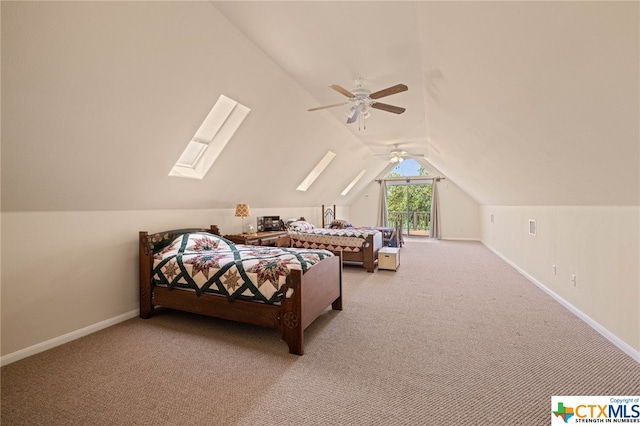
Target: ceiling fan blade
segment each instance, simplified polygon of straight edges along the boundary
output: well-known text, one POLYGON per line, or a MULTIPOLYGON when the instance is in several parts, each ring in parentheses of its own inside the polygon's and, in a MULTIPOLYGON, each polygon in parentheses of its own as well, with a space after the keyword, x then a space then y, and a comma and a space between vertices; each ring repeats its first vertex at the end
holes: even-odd
POLYGON ((313 111, 330 108, 341 106, 348 104, 348 102, 343 102, 341 103, 335 104, 317 107, 311 108, 307 110, 309 111, 313 111))
POLYGON ((376 99, 402 92, 408 90, 407 86, 403 84, 398 84, 396 85, 373 93, 368 96, 372 99, 376 99))
POLYGON ((348 118, 347 122, 348 124, 353 123, 358 119, 359 113, 359 108, 356 108, 352 116, 348 118))
POLYGON ((333 85, 329 85, 329 87, 338 92, 349 98, 353 98, 356 96, 355 95, 346 89, 345 90, 342 86, 335 84, 331 84, 333 85))
POLYGON ((376 102, 371 105, 372 108, 374 108, 394 113, 398 114, 402 114, 406 109, 404 108, 391 105, 377 102, 376 102))

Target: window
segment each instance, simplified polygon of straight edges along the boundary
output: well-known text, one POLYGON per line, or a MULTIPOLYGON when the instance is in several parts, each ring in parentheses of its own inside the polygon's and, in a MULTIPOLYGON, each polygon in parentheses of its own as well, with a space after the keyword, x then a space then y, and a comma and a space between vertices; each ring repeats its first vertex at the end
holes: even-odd
POLYGON ((388 174, 386 179, 387 185, 387 206, 389 226, 393 226, 400 221, 403 225, 404 231, 407 235, 429 235, 431 226, 432 184, 432 179, 427 169, 416 161, 412 159, 406 159, 393 168, 388 174))
POLYGON ((426 176, 430 175, 429 171, 422 165, 412 158, 407 158, 403 160, 405 161, 398 162, 396 166, 389 172, 388 177, 407 176, 426 176))
POLYGON ((341 195, 343 196, 347 195, 350 190, 355 186, 364 175, 366 173, 366 169, 363 169, 352 181, 342 192, 341 195))
POLYGON ((206 148, 208 144, 195 140, 190 141, 185 150, 178 160, 176 165, 182 167, 189 167, 193 168, 200 157, 206 148))
POLYGON ((169 176, 198 179, 202 179, 211 167, 250 111, 250 109, 221 94, 218 100, 209 113, 169 173, 169 176))
POLYGON ((330 151, 328 151, 325 155, 320 161, 308 175, 297 188, 298 191, 306 191, 317 178, 321 174, 331 161, 335 158, 336 154, 330 151))

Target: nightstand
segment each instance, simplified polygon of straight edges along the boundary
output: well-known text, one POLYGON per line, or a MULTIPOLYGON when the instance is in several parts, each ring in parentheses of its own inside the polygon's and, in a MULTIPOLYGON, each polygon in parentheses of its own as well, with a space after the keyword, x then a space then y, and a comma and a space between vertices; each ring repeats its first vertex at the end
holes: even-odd
POLYGON ((400 249, 395 247, 382 247, 378 252, 378 269, 397 270, 400 263, 400 249))
POLYGON ((252 234, 224 235, 225 238, 237 244, 264 246, 277 246, 279 239, 288 235, 287 231, 266 231, 264 232, 259 232, 252 234))

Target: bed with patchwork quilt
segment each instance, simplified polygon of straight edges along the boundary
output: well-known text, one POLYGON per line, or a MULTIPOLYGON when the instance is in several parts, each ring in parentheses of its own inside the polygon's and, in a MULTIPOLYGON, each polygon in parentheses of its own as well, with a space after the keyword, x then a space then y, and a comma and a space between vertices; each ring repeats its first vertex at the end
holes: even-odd
MULTIPOLYGON (((402 228, 402 219, 400 218, 393 227, 387 226, 355 226, 355 228, 360 228, 367 230, 376 230, 382 232, 383 247, 402 247, 403 243, 402 228)), ((345 220, 336 218, 336 207, 334 204, 333 207, 322 205, 322 228, 341 229, 354 228, 352 224, 345 220)))
POLYGON ((289 235, 292 248, 293 247, 313 249, 325 249, 337 254, 341 252, 343 261, 361 263, 368 272, 374 272, 377 259, 378 250, 383 246, 382 233, 376 229, 356 228, 335 229, 325 228, 315 228, 313 225, 299 221, 296 223, 291 223, 289 229, 289 235))
POLYGON ((281 248, 235 244, 221 237, 218 228, 214 225, 209 229, 192 228, 154 233, 140 232, 139 239, 140 261, 140 316, 148 319, 157 307, 177 309, 267 327, 280 328, 282 339, 287 343, 290 353, 303 355, 303 331, 330 305, 335 310, 342 310, 342 270, 341 257, 328 250, 300 248, 281 248))

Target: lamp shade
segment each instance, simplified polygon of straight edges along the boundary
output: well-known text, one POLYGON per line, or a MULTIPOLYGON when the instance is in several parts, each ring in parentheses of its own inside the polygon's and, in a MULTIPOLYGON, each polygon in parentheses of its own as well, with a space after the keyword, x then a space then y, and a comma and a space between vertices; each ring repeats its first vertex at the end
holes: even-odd
POLYGON ((249 217, 250 215, 250 209, 248 204, 237 204, 235 213, 235 217, 249 217))

